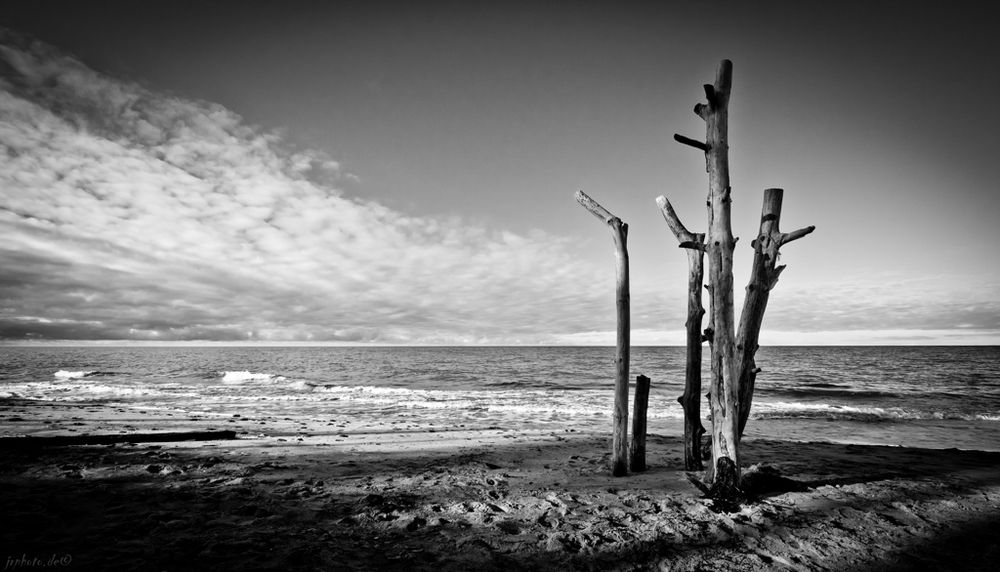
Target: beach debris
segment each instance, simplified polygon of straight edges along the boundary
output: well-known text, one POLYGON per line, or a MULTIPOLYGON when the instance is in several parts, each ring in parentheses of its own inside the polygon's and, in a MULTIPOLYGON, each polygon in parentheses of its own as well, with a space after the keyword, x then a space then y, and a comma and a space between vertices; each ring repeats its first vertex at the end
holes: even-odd
POLYGON ((806 492, 812 489, 808 484, 783 476, 775 467, 757 464, 747 468, 742 474, 740 486, 747 501, 755 501, 766 497, 789 492, 806 492))

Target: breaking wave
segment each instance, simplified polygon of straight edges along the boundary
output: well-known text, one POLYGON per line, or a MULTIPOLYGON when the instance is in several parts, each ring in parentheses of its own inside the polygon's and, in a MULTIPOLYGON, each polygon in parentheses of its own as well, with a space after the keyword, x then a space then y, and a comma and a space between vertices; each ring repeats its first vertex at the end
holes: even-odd
POLYGON ((54 373, 54 377, 57 379, 74 379, 94 377, 100 377, 117 375, 117 372, 91 371, 78 371, 60 370, 54 373))
POLYGON ((218 373, 223 383, 267 382, 284 382, 286 378, 278 375, 266 373, 257 373, 243 370, 245 371, 223 371, 218 373))
POLYGON ((815 403, 760 402, 754 404, 751 417, 757 419, 820 419, 865 422, 888 422, 910 420, 954 420, 977 421, 1000 421, 1000 414, 979 412, 937 411, 893 407, 855 406, 815 403))

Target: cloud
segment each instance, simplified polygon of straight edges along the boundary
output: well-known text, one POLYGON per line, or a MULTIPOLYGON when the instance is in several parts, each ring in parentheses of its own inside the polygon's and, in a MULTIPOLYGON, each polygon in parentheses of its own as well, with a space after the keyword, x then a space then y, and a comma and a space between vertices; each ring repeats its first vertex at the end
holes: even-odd
POLYGON ((784 291, 780 282, 772 294, 773 303, 765 319, 766 324, 777 330, 799 331, 902 330, 1000 330, 1000 302, 994 294, 1000 290, 1000 283, 978 277, 953 274, 912 277, 886 272, 867 279, 858 279, 833 283, 797 285, 795 289, 784 291))
MULTIPOLYGON (((0 339, 293 341, 312 342, 471 344, 614 344, 615 316, 611 262, 597 267, 581 258, 571 239, 542 232, 516 233, 455 217, 413 216, 339 190, 356 187, 359 180, 334 158, 315 150, 294 149, 276 133, 247 124, 238 114, 216 104, 175 97, 98 73, 77 60, 43 44, 0 30, 0 268, 0 339)), ((764 322, 763 343, 862 343, 866 338, 887 343, 1000 340, 1000 284, 977 277, 883 275, 851 282, 808 284, 792 265, 773 294, 764 322)), ((640 344, 683 343, 685 276, 675 276, 672 282, 632 279, 633 343, 640 344)))
POLYGON ((138 85, 109 78, 48 47, 7 33, 0 37, 0 151, 6 159, 0 174, 0 223, 5 239, 0 248, 0 262, 7 271, 0 281, 0 336, 7 338, 130 339, 138 340, 239 339, 413 343, 545 343, 547 334, 589 329, 611 300, 610 274, 573 259, 567 239, 540 232, 517 234, 453 218, 408 216, 371 201, 346 196, 335 187, 338 180, 354 179, 335 160, 313 150, 291 151, 278 135, 246 124, 238 115, 218 105, 159 94, 138 85))

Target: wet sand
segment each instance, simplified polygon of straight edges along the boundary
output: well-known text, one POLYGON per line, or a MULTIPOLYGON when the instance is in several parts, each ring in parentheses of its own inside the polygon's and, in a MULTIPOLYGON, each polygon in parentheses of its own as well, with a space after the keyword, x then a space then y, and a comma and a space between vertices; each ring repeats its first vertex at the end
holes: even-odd
POLYGON ((95 404, 44 403, 7 400, 0 411, 0 431, 5 436, 136 434, 172 431, 236 431, 236 440, 61 446, 3 450, 0 547, 4 570, 45 568, 95 570, 865 570, 993 570, 1000 553, 1000 453, 747 439, 742 450, 747 474, 782 476, 763 483, 760 498, 732 514, 715 513, 683 470, 680 437, 651 435, 647 444, 648 471, 615 479, 608 473, 609 435, 593 430, 447 426, 405 417, 361 422, 337 418, 245 417, 238 414, 184 415, 95 404))

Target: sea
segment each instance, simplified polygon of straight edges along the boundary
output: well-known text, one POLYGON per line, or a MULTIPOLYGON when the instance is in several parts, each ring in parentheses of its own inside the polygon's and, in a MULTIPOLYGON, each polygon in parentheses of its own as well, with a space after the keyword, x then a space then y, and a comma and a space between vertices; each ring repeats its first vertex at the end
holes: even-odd
MULTIPOLYGON (((410 418, 470 429, 494 427, 564 430, 611 430, 614 377, 614 347, 218 347, 4 346, 0 348, 0 410, 10 399, 101 404, 146 410, 244 416, 262 415, 310 418, 329 416, 369 419, 410 418)), ((1000 346, 951 347, 762 347, 757 354, 758 377, 746 439, 769 439, 1000 451, 1000 346)), ((640 374, 652 378, 648 409, 649 433, 681 436, 683 413, 677 399, 684 389, 685 349, 681 347, 635 347, 631 349, 631 379, 640 374)), ((708 428, 709 411, 703 398, 703 421, 708 428)))

